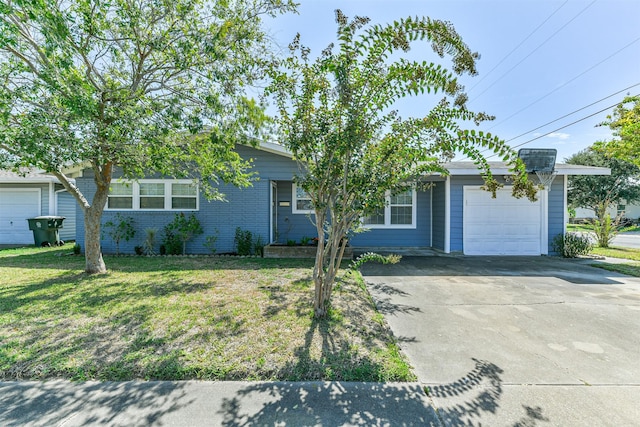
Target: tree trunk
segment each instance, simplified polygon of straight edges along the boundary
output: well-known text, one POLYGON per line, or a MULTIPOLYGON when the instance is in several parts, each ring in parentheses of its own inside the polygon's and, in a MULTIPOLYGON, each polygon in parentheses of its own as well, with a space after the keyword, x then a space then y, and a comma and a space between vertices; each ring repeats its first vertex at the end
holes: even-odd
POLYGON ((85 233, 85 272, 89 274, 98 274, 106 272, 106 266, 102 257, 100 241, 101 233, 101 218, 102 210, 98 211, 94 205, 85 211, 84 219, 85 233))
POLYGON ((97 186, 92 202, 91 206, 84 210, 85 240, 85 272, 89 274, 95 274, 106 273, 107 269, 102 256, 100 241, 101 241, 101 223, 102 215, 109 193, 110 169, 107 174, 100 182, 96 182, 97 186))

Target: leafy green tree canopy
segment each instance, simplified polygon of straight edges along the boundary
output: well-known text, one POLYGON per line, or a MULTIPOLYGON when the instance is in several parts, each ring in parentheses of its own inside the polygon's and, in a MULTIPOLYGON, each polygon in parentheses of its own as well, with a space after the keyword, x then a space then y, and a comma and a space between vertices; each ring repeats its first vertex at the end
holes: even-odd
POLYGON ((602 125, 608 125, 613 131, 615 138, 610 141, 596 143, 596 147, 612 157, 615 157, 640 166, 640 96, 628 96, 616 107, 612 115, 608 116, 607 121, 603 122, 602 125))
POLYGON ((315 290, 315 316, 322 317, 327 314, 332 287, 350 234, 360 228, 362 219, 384 207, 387 194, 402 191, 407 185, 420 184, 421 178, 434 173, 448 174, 441 164, 460 152, 473 160, 481 170, 488 190, 495 191, 499 187, 481 150, 489 149, 511 164, 514 172, 514 195, 535 198, 536 189, 527 179, 523 166, 513 151, 500 138, 481 132, 463 129, 462 124, 492 119, 488 114, 471 112, 466 106, 467 98, 456 78, 462 73, 476 74, 475 62, 479 55, 471 51, 450 23, 428 18, 408 18, 386 25, 369 25, 369 18, 359 17, 349 20, 339 9, 336 13, 337 29, 337 45, 329 45, 314 61, 298 35, 290 45, 290 56, 279 63, 266 94, 274 96, 278 109, 278 122, 283 141, 302 167, 296 182, 309 194, 315 210, 315 222, 319 239, 314 274, 315 290), (401 97, 426 94, 439 95, 434 106, 420 117, 402 118, 394 108, 401 97), (426 44, 441 58, 451 58, 451 69, 428 60, 417 61, 404 58, 412 46, 426 44))
POLYGON ((590 147, 573 155, 566 160, 567 164, 605 167, 611 169, 611 175, 578 175, 569 177, 568 186, 568 202, 571 207, 592 209, 599 219, 603 219, 609 207, 623 202, 630 203, 640 200, 640 168, 632 163, 608 156, 592 147, 590 147))
POLYGON ((76 199, 84 211, 87 272, 105 272, 99 244, 101 215, 106 202, 114 168, 119 167, 127 178, 138 178, 150 170, 169 176, 202 178, 199 186, 211 197, 220 197, 215 185, 221 181, 243 186, 250 184, 249 165, 233 151, 234 144, 257 136, 265 119, 262 106, 245 95, 246 88, 261 77, 269 50, 269 41, 261 27, 261 17, 293 10, 293 4, 286 0, 167 0, 149 1, 115 0, 107 2, 88 0, 56 1, 52 0, 16 1, 0 3, 0 167, 32 166, 53 173, 76 199), (70 164, 92 168, 96 190, 92 200, 88 200, 64 173, 70 164))

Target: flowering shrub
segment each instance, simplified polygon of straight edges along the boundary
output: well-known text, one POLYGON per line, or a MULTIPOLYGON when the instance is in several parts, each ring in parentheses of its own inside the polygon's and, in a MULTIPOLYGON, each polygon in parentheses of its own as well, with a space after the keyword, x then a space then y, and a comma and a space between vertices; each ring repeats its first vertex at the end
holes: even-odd
POLYGON ((554 251, 566 258, 575 258, 579 256, 588 254, 593 248, 593 244, 588 235, 576 233, 567 233, 563 235, 561 234, 556 235, 552 243, 554 251))

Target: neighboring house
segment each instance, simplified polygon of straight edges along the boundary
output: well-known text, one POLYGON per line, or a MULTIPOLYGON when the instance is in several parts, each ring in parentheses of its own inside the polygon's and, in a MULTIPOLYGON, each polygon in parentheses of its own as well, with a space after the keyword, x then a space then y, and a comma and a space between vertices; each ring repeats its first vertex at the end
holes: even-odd
MULTIPOLYGON (((634 204, 621 203, 610 207, 607 211, 612 218, 616 218, 618 216, 631 219, 635 221, 640 221, 640 205, 634 203, 634 204)), ((576 208, 575 211, 575 220, 587 219, 591 219, 595 218, 595 213, 592 209, 580 208, 576 208)))
MULTIPOLYGON (((589 174, 609 174, 607 168, 556 164, 557 175, 549 192, 542 190, 536 202, 511 197, 508 182, 493 200, 490 193, 480 189, 483 182, 478 169, 471 162, 454 162, 447 165, 450 176, 428 176, 423 180, 433 185, 418 190, 413 189, 389 199, 389 205, 379 214, 362 220, 370 231, 355 235, 350 241, 354 247, 370 249, 384 247, 434 248, 445 253, 457 252, 472 255, 543 255, 552 252, 551 243, 554 236, 565 232, 567 217, 566 184, 568 175, 589 174)), ((207 201, 189 180, 162 179, 158 176, 125 185, 116 178, 112 183, 112 191, 103 216, 103 224, 119 213, 133 218, 137 234, 130 242, 120 242, 120 251, 133 253, 134 247, 144 242, 146 227, 158 228, 160 234, 165 225, 172 221, 176 213, 196 214, 205 231, 186 245, 189 253, 208 253, 204 244, 207 236, 217 235, 216 248, 218 253, 234 251, 234 235, 237 227, 251 232, 265 241, 283 243, 317 236, 310 219, 309 201, 304 192, 294 186, 293 178, 300 170, 285 148, 276 144, 265 143, 258 148, 239 146, 238 151, 244 159, 251 158, 259 179, 250 188, 240 189, 230 186, 220 187, 228 201, 207 201)), ((95 188, 91 169, 85 169, 83 175, 75 179, 78 187, 90 197, 95 188)), ((509 171, 503 163, 496 163, 491 165, 494 175, 502 181, 509 171)), ((115 253, 115 244, 106 237, 101 243, 105 253, 115 253)), ((77 240, 83 246, 83 221, 77 221, 77 240)))
POLYGON ((34 244, 33 232, 29 229, 27 219, 44 215, 53 215, 64 216, 63 228, 58 231, 60 239, 66 241, 75 240, 76 222, 76 203, 72 196, 66 192, 56 177, 28 170, 25 175, 0 169, 0 245, 11 245, 34 244))

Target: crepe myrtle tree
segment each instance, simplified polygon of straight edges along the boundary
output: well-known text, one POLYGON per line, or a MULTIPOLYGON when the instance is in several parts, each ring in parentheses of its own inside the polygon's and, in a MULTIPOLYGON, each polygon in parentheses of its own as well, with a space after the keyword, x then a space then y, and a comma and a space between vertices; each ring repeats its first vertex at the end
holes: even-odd
POLYGON ((333 287, 350 234, 360 229, 362 219, 384 207, 386 196, 419 182, 421 177, 434 173, 448 173, 441 165, 459 152, 472 159, 482 171, 486 189, 494 193, 499 186, 481 152, 484 148, 496 153, 512 166, 515 196, 535 199, 536 189, 527 179, 524 167, 515 154, 503 141, 492 135, 460 128, 461 124, 469 121, 477 123, 491 118, 487 114, 470 112, 465 105, 466 97, 455 76, 463 73, 476 74, 475 62, 478 56, 467 47, 450 23, 428 18, 408 18, 385 25, 369 25, 369 18, 357 17, 350 20, 337 9, 337 45, 331 44, 313 61, 309 49, 303 46, 298 35, 289 46, 290 55, 274 67, 266 94, 274 98, 278 109, 277 120, 282 140, 291 151, 302 169, 295 182, 308 193, 314 208, 318 240, 313 277, 315 288, 314 315, 320 318, 327 315, 333 287), (406 95, 441 94, 434 107, 419 117, 402 118, 392 107, 406 95), (416 44, 422 47, 427 43, 440 58, 448 57, 452 59, 451 70, 435 62, 406 60, 402 54, 416 44))
POLYGON ((265 119, 262 106, 246 96, 245 88, 263 76, 264 61, 270 61, 270 43, 261 26, 262 17, 293 10, 295 6, 287 0, 166 0, 150 1, 116 0, 105 2, 89 0, 13 0, 0 3, 0 167, 35 167, 53 174, 75 198, 84 212, 86 273, 106 272, 100 248, 100 223, 115 168, 120 168, 125 178, 136 179, 151 171, 167 176, 198 178, 200 187, 209 198, 221 197, 215 186, 221 181, 241 186, 250 185, 249 165, 234 152, 235 143, 255 140, 265 119), (90 201, 65 173, 69 165, 81 165, 92 170, 96 191, 90 201))

